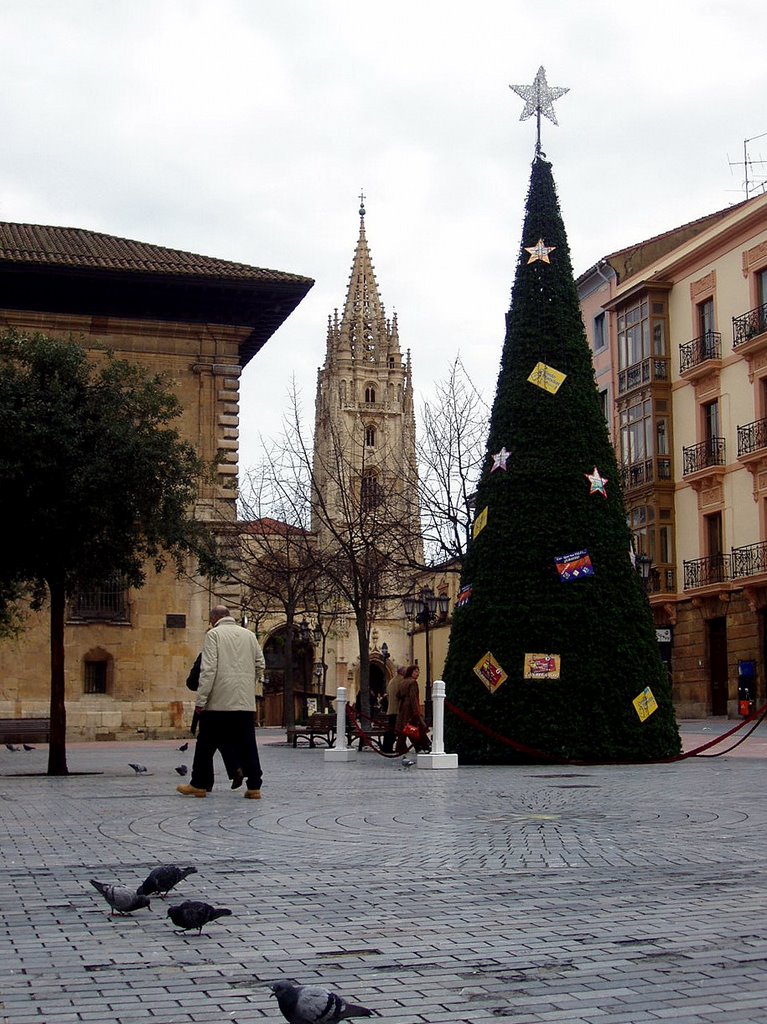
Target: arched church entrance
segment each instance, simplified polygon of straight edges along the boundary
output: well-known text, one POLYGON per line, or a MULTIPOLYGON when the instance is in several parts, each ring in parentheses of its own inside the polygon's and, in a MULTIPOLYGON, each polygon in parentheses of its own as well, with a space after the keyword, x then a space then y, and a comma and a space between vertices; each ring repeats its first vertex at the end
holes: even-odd
POLYGON ((385 663, 383 662, 371 659, 370 666, 369 675, 371 706, 371 713, 376 714, 382 712, 381 702, 385 694, 388 680, 385 663))
MULTIPOLYGON (((284 700, 286 673, 285 651, 288 626, 283 625, 272 632, 266 641, 263 650, 265 661, 263 724, 267 726, 285 726, 284 700)), ((309 641, 301 641, 298 628, 293 626, 292 659, 291 657, 295 722, 305 721, 312 708, 312 701, 319 701, 318 680, 314 672, 314 645, 309 641)))

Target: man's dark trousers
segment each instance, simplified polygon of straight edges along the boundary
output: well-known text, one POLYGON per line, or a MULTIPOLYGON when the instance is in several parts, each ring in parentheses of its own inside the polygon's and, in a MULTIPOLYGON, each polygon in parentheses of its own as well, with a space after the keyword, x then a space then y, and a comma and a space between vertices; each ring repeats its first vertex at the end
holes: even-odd
POLYGON ((192 769, 191 786, 202 789, 210 789, 214 783, 213 759, 217 750, 221 751, 227 765, 239 765, 246 777, 248 790, 261 789, 262 773, 255 735, 254 713, 250 711, 205 711, 201 715, 192 769))

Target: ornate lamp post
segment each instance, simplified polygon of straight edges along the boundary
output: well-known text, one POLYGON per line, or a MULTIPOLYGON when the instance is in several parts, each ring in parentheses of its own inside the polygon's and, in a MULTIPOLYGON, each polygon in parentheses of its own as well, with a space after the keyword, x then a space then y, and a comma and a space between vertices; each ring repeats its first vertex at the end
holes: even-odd
POLYGON ((641 579, 644 591, 647 592, 651 573, 652 561, 650 557, 643 553, 639 553, 635 558, 636 567, 641 579))
POLYGON ((406 616, 411 622, 423 626, 425 634, 426 668, 425 701, 425 717, 427 724, 431 725, 432 715, 432 689, 431 666, 430 637, 430 625, 438 618, 445 618, 449 605, 449 597, 445 594, 436 595, 430 587, 423 587, 418 596, 409 595, 403 598, 403 602, 406 616))

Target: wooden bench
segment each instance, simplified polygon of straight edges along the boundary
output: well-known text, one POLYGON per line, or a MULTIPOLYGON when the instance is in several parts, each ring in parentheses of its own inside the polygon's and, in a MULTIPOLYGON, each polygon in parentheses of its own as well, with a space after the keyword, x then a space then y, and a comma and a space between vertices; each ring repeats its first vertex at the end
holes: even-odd
POLYGON ((287 739, 295 749, 299 739, 308 739, 308 744, 311 748, 316 746, 315 740, 321 739, 330 747, 334 747, 336 736, 336 724, 337 716, 333 714, 322 714, 318 713, 309 717, 306 725, 297 725, 287 731, 287 739))
MULTIPOLYGON (((360 722, 360 727, 366 736, 374 740, 380 745, 384 736, 388 731, 388 719, 387 715, 378 714, 370 721, 364 718, 360 722)), ((349 747, 355 739, 359 741, 359 749, 362 750, 364 746, 369 745, 364 737, 360 735, 354 727, 350 726, 348 733, 349 747)))
POLYGON ((35 742, 50 743, 50 718, 22 718, 20 719, 0 719, 0 742, 13 744, 35 742))

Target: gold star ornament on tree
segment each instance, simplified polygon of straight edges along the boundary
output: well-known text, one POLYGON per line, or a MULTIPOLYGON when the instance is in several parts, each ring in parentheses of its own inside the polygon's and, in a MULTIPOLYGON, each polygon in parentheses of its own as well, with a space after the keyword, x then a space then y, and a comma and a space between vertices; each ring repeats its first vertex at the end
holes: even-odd
POLYGON ((537 261, 541 261, 550 264, 549 253, 555 250, 555 246, 546 246, 543 239, 539 239, 535 246, 528 247, 524 247, 526 252, 530 254, 528 261, 528 265, 537 261))

